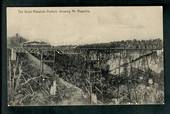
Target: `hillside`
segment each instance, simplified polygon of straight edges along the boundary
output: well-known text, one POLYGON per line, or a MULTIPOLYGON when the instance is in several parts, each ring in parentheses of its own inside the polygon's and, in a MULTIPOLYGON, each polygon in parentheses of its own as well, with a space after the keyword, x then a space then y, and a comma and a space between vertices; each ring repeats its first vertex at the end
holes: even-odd
POLYGON ((13 89, 11 89, 15 91, 11 92, 11 91, 8 93, 16 93, 14 94, 10 94, 10 98, 13 98, 13 101, 8 104, 11 105, 54 105, 58 104, 65 105, 71 104, 73 105, 84 104, 88 104, 89 100, 88 101, 89 96, 85 95, 85 93, 79 88, 74 85, 69 83, 65 81, 61 78, 57 78, 56 75, 53 74, 51 69, 48 65, 44 64, 43 63, 44 69, 44 73, 45 74, 41 75, 40 70, 40 61, 35 57, 30 54, 20 54, 19 57, 20 60, 16 67, 16 81, 15 85, 19 85, 13 89), (56 84, 57 88, 56 95, 51 95, 50 93, 50 89, 55 78, 57 80, 56 84))

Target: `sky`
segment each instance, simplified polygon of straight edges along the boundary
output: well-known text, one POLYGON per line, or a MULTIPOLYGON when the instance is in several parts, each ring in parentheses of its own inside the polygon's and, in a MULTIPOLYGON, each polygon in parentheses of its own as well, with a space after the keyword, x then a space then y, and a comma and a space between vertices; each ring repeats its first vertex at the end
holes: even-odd
POLYGON ((32 41, 35 40, 46 41, 54 45, 74 45, 96 43, 103 43, 107 42, 124 40, 139 39, 139 40, 144 39, 152 39, 159 38, 163 39, 163 20, 162 7, 158 6, 147 7, 147 6, 143 7, 136 7, 7 7, 7 36, 9 37, 13 36, 17 33, 26 38, 32 41))

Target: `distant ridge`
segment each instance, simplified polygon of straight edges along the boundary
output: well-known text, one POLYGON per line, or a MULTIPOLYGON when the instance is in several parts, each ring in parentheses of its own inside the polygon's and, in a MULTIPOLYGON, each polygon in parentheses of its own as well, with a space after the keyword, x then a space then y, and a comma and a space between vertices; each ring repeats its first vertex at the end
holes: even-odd
POLYGON ((162 49, 163 47, 163 41, 161 39, 157 38, 158 39, 143 40, 139 40, 133 39, 135 40, 129 40, 115 41, 107 43, 99 43, 89 44, 77 46, 77 48, 111 48, 126 49, 162 49))
MULTIPOLYGON (((163 49, 163 41, 159 38, 155 39, 143 40, 135 40, 137 39, 129 40, 116 41, 105 43, 97 43, 81 45, 65 45, 55 46, 55 47, 68 49, 73 48, 81 49, 82 48, 107 48, 128 49, 163 49)), ((10 48, 17 47, 21 47, 24 42, 33 43, 48 44, 47 42, 41 41, 42 42, 35 41, 31 41, 29 42, 28 40, 21 36, 17 33, 15 36, 9 37, 7 39, 7 47, 10 48)))

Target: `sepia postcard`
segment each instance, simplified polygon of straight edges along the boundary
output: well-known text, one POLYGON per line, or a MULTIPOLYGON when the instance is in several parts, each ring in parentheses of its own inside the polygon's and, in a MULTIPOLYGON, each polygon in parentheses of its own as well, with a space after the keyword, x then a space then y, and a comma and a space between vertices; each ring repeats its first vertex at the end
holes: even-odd
POLYGON ((7 72, 8 106, 61 106, 66 105, 70 106, 85 105, 137 105, 160 104, 164 104, 164 59, 163 55, 164 51, 163 46, 163 8, 160 6, 120 6, 118 7, 108 6, 106 7, 7 7, 6 11, 7 19, 7 72))

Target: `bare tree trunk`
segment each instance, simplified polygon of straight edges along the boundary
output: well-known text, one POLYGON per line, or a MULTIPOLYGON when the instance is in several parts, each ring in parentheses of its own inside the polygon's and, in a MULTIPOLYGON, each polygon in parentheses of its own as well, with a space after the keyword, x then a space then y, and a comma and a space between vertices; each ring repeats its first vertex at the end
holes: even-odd
POLYGON ((12 81, 12 90, 13 92, 12 92, 14 96, 15 90, 14 92, 15 87, 15 80, 16 74, 15 76, 16 71, 16 67, 14 66, 14 62, 11 70, 13 71, 13 78, 11 79, 12 81))
MULTIPOLYGON (((117 101, 119 101, 119 78, 118 78, 117 91, 117 101)), ((120 78, 120 69, 121 57, 121 53, 120 51, 119 60, 119 70, 118 68, 119 72, 118 71, 119 74, 118 75, 120 78)))
POLYGON ((56 80, 53 80, 53 84, 50 89, 50 94, 52 95, 56 95, 56 88, 57 84, 56 86, 56 80))
POLYGON ((8 88, 9 86, 8 91, 8 101, 12 100, 13 102, 13 87, 12 80, 12 76, 11 69, 12 71, 11 62, 11 58, 10 60, 11 56, 8 52, 8 88))
MULTIPOLYGON (((20 79, 22 75, 22 64, 20 64, 19 67, 19 72, 18 76, 16 80, 16 82, 15 86, 16 84, 15 89, 15 94, 17 90, 19 85, 20 79)), ((16 71, 15 70, 15 72, 16 72, 16 71)), ((14 74, 15 74, 15 73, 14 72, 14 74)))

